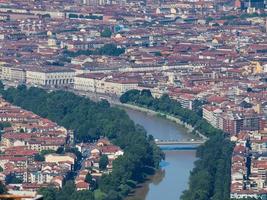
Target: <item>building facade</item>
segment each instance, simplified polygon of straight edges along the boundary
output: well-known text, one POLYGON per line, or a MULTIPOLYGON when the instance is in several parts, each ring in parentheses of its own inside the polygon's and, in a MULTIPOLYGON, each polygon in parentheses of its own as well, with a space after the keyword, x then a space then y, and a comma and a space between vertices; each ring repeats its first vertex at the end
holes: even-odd
POLYGON ((9 66, 5 65, 6 66, 2 66, 2 79, 4 80, 13 81, 17 81, 19 83, 25 83, 26 81, 26 73, 25 69, 16 67, 9 66))
POLYGON ((58 69, 49 69, 29 70, 26 73, 26 83, 31 85, 44 86, 50 87, 53 86, 68 86, 73 84, 74 80, 75 71, 70 69, 60 69, 56 68, 58 69))
POLYGON ((115 80, 111 78, 107 77, 103 74, 83 74, 81 75, 77 75, 74 79, 74 89, 81 91, 86 91, 98 93, 107 94, 120 95, 129 90, 133 89, 137 89, 138 85, 138 81, 120 80, 115 80))

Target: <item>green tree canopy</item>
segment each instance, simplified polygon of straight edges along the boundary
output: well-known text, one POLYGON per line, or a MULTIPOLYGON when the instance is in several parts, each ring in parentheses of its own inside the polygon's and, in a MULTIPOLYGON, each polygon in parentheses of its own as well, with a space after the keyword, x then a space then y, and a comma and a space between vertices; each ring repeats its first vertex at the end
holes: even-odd
POLYGON ((112 33, 110 29, 110 28, 107 27, 105 28, 104 29, 101 33, 101 37, 109 37, 107 38, 111 37, 112 33))
POLYGON ((105 170, 107 167, 109 160, 108 162, 108 158, 107 155, 102 155, 100 158, 99 162, 99 166, 100 170, 105 170))
MULTIPOLYGON (((181 197, 182 200, 209 200, 207 199, 225 200, 229 198, 230 194, 230 187, 231 157, 233 145, 225 136, 222 131, 215 128, 202 118, 200 112, 196 113, 205 102, 195 102, 195 111, 189 110, 182 107, 179 102, 175 101, 165 94, 158 98, 154 98, 149 91, 145 90, 141 91, 135 90, 131 90, 124 93, 120 98, 121 103, 128 103, 143 107, 165 114, 171 115, 190 125, 197 131, 209 137, 208 141, 197 149, 197 157, 199 158, 195 163, 195 167, 191 173, 189 184, 189 189, 185 191, 181 197)), ((153 137, 150 136, 150 140, 153 141, 153 137)), ((160 154, 154 154, 158 156, 160 154)))
MULTIPOLYGON (((102 193, 122 197, 129 191, 126 185, 133 186, 129 181, 133 181, 137 183, 144 181, 148 174, 148 169, 155 169, 159 167, 159 162, 164 156, 153 140, 149 138, 144 130, 134 124, 125 111, 115 107, 111 107, 106 101, 94 102, 86 98, 78 96, 71 92, 57 91, 48 93, 45 90, 33 87, 28 89, 23 87, 13 88, 11 87, 6 90, 2 91, 3 98, 11 103, 33 112, 45 118, 47 118, 65 127, 74 131, 74 138, 76 142, 92 142, 104 136, 109 138, 113 144, 117 145, 124 151, 124 155, 113 161, 113 166, 112 173, 102 177, 97 185, 102 193)), ((65 188, 56 193, 56 195, 56 200, 68 200, 72 195, 64 195, 65 188), (62 198, 57 196, 62 196, 62 198)), ((63 151, 75 153, 79 161, 82 157, 80 152, 75 148, 69 148, 65 147, 63 151)), ((107 162, 102 158, 105 162, 100 165, 104 168, 107 162)), ((51 189, 48 194, 51 196, 51 189)))

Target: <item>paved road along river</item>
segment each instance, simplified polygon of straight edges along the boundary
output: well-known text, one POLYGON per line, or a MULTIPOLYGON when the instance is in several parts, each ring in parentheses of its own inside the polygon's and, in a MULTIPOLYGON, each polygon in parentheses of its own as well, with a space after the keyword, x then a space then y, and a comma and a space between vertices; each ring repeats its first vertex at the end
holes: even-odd
MULTIPOLYGON (((187 188, 190 171, 194 166, 193 164, 196 159, 195 155, 195 151, 191 150, 181 150, 177 151, 165 151, 166 159, 161 163, 162 169, 140 188, 136 190, 135 194, 131 197, 127 198, 127 200, 133 200, 131 199, 140 200, 178 200, 183 191, 187 188)), ((167 120, 161 117, 151 115, 138 111, 127 109, 125 109, 130 117, 134 122, 143 126, 149 134, 153 135, 155 138, 163 140, 173 140, 190 139, 192 136, 189 135, 183 127, 179 126, 174 123, 167 120)))

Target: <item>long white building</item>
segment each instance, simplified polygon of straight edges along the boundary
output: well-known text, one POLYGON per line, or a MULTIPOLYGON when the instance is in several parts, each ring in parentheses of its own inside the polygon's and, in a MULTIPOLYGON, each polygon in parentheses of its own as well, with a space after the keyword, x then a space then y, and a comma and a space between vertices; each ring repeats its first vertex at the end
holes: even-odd
POLYGON ((133 89, 137 89, 139 81, 137 77, 131 78, 125 78, 119 77, 121 78, 109 76, 103 73, 92 73, 90 74, 85 74, 77 75, 74 79, 74 89, 81 91, 86 91, 100 93, 120 95, 129 90, 133 89))
POLYGON ((75 72, 74 70, 58 67, 50 67, 48 68, 44 68, 27 70, 26 73, 26 83, 30 85, 43 86, 65 86, 73 84, 74 80, 75 72))

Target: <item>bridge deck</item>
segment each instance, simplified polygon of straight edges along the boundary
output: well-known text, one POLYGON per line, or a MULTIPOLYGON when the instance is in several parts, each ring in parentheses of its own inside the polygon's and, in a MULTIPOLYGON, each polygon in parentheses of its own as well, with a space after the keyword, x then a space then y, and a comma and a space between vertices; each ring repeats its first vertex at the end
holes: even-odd
POLYGON ((204 143, 206 142, 202 140, 194 141, 180 141, 176 140, 168 141, 159 140, 161 141, 156 141, 154 142, 158 145, 200 145, 204 143))

